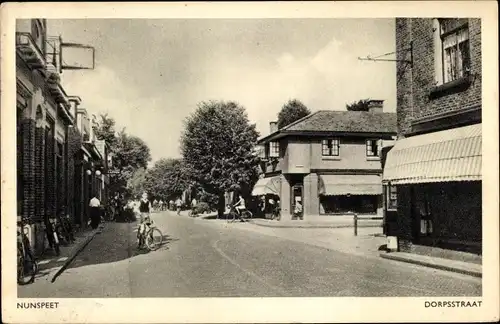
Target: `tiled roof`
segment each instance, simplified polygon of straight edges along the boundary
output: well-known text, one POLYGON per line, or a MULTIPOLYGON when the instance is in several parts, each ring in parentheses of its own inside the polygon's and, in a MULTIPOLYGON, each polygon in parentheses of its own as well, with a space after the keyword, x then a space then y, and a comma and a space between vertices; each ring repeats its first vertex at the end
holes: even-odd
POLYGON ((363 111, 334 111, 320 110, 305 117, 279 130, 281 131, 292 132, 344 132, 377 133, 397 133, 397 120, 396 113, 367 112, 363 111))

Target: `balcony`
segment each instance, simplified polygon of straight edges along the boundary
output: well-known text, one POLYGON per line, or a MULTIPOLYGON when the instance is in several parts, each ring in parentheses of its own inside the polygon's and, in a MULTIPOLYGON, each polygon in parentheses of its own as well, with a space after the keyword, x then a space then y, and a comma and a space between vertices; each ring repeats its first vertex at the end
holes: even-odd
POLYGON ((43 54, 39 47, 36 44, 31 34, 27 32, 16 32, 16 51, 27 64, 31 69, 42 69, 46 67, 46 62, 43 54))

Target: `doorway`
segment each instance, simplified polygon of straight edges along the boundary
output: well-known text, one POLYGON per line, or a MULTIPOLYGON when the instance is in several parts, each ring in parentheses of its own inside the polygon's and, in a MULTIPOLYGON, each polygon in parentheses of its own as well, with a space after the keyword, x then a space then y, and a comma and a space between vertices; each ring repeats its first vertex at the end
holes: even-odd
POLYGON ((296 184, 291 187, 291 201, 292 219, 298 219, 303 220, 303 208, 304 204, 303 189, 303 184, 296 184))

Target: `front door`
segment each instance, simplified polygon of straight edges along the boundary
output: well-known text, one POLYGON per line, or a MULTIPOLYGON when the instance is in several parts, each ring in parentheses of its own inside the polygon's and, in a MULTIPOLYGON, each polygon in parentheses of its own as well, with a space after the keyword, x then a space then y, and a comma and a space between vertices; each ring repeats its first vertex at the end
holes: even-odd
POLYGON ((303 219, 303 208, 304 204, 303 193, 303 185, 301 184, 297 184, 293 186, 292 185, 291 191, 292 190, 291 196, 292 218, 293 219, 303 219))

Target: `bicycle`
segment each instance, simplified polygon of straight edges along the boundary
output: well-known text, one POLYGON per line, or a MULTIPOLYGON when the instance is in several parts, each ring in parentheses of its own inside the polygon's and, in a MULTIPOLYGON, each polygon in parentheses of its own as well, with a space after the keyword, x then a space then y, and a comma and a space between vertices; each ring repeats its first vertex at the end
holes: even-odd
POLYGON ((157 250, 161 246, 163 242, 163 235, 161 231, 155 225, 153 220, 149 220, 141 224, 138 229, 139 233, 138 237, 139 241, 138 248, 142 248, 144 245, 151 251, 157 250), (145 226, 145 228, 141 231, 141 226, 145 226))
POLYGON ((23 285, 29 284, 33 282, 38 271, 38 265, 35 259, 31 250, 29 239, 25 231, 25 225, 22 217, 20 222, 18 222, 17 241, 17 280, 18 284, 23 285))
MULTIPOLYGON (((55 231, 57 222, 56 218, 50 218, 46 220, 44 225, 44 229, 46 233, 46 239, 48 240, 49 246, 49 247, 53 248, 57 256, 61 255, 60 254, 60 246, 59 237, 57 232, 56 229, 55 231)), ((44 248, 45 246, 45 241, 44 243, 44 248)))
POLYGON ((69 244, 75 241, 74 233, 73 232, 73 228, 71 224, 70 216, 68 215, 63 215, 59 214, 57 218, 56 232, 58 233, 58 238, 64 239, 64 243, 69 244))
POLYGON ((279 221, 281 217, 280 209, 279 207, 275 207, 272 212, 271 216, 271 220, 275 220, 279 221))
POLYGON ((250 211, 246 209, 240 212, 237 211, 235 206, 231 204, 230 209, 229 215, 228 220, 228 222, 232 223, 236 221, 236 219, 238 219, 242 222, 249 221, 247 220, 252 219, 253 215, 250 211), (231 215, 232 217, 233 218, 229 218, 231 215))

